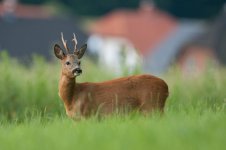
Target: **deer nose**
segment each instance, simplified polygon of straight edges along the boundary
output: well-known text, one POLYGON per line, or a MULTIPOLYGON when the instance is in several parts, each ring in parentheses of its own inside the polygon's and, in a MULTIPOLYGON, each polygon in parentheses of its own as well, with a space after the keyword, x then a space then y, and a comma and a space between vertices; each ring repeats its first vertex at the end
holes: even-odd
POLYGON ((76 73, 81 74, 82 72, 83 71, 79 68, 76 68, 72 70, 72 73, 75 74, 76 73))

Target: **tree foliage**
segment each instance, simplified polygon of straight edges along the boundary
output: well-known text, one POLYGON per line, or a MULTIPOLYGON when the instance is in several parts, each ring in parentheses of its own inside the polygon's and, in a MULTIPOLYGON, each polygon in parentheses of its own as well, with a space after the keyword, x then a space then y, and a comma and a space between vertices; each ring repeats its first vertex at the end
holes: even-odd
POLYGON ((42 4, 51 0, 18 0, 22 3, 31 4, 42 4))
MULTIPOLYGON (((216 15, 222 9, 225 2, 225 0, 187 0, 189 1, 183 0, 155 0, 156 5, 161 9, 165 10, 178 17, 189 18, 208 18, 216 15)), ((152 0, 148 0, 150 1, 152 0)))
POLYGON ((88 0, 78 0, 74 1, 70 0, 60 0, 61 2, 70 7, 71 7, 71 10, 75 13, 83 15, 94 15, 94 16, 98 15, 102 15, 114 9, 119 8, 136 8, 139 4, 139 0, 129 0, 131 1, 125 0, 88 0))
MULTIPOLYGON (((225 3, 225 0, 172 0, 147 0, 145 1, 153 2, 157 5, 156 6, 163 10, 167 11, 172 14, 178 17, 187 18, 208 18, 214 16, 223 8, 223 4, 225 3)), ((117 8, 137 8, 142 0, 56 0, 60 3, 65 5, 72 12, 79 15, 97 16, 102 15, 117 8)), ((23 3, 38 4, 42 4, 47 2, 54 1, 52 0, 19 0, 23 3)))
MULTIPOLYGON (((102 15, 114 9, 119 8, 135 8, 139 6, 139 1, 141 0, 106 0, 108 1, 104 0, 55 0, 58 2, 64 5, 73 13, 80 15, 97 16, 102 15)), ((20 2, 30 4, 42 4, 44 3, 54 1, 52 0, 20 0, 20 2)))

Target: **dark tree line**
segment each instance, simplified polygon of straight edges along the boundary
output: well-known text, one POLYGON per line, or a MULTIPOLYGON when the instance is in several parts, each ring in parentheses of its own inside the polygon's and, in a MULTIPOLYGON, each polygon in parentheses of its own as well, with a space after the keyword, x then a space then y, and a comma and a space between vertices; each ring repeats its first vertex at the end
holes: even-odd
MULTIPOLYGON (((99 16, 109 12, 114 9, 119 8, 136 8, 139 6, 140 0, 55 0, 57 1, 60 3, 61 3, 67 7, 71 12, 76 14, 79 15, 95 16, 99 16)), ((52 1, 54 0, 21 0, 19 1, 23 3, 36 4, 41 4, 52 1)))
MULTIPOLYGON (((189 18, 208 18, 216 15, 223 8, 223 4, 224 4, 226 0, 145 0, 148 1, 153 2, 157 5, 156 6, 178 17, 189 18)), ((140 3, 143 0, 56 0, 61 3, 70 9, 72 13, 75 13, 79 15, 97 16, 102 15, 108 12, 117 8, 138 8, 140 3)), ((20 0, 20 2, 24 3, 41 4, 54 0, 20 0)))
POLYGON ((188 18, 207 18, 212 17, 219 13, 223 8, 224 4, 226 1, 226 0, 155 0, 155 2, 159 8, 169 12, 174 15, 179 17, 188 18))

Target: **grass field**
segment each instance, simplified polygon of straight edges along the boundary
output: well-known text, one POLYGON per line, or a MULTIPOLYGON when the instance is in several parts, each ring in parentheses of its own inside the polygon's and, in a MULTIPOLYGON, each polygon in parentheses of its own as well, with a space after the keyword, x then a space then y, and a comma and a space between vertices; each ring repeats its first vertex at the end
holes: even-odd
MULTIPOLYGON (((131 150, 136 149, 140 150, 147 149, 152 149, 193 150, 197 149, 210 150, 216 149, 217 150, 226 149, 226 107, 226 94, 225 90, 226 80, 226 70, 213 68, 208 69, 205 74, 192 77, 180 74, 177 69, 173 69, 168 73, 162 77, 169 85, 170 95, 167 101, 165 109, 165 113, 162 117, 157 113, 145 117, 138 114, 130 114, 125 116, 117 114, 100 120, 94 117, 82 120, 77 122, 69 119, 65 116, 63 105, 57 94, 58 90, 58 81, 60 69, 59 62, 51 62, 47 63, 41 58, 36 56, 26 67, 15 60, 11 59, 4 51, 0 55, 0 150, 48 149, 89 149, 104 150, 108 149, 112 150, 125 149, 131 150)), ((110 79, 114 77, 87 60, 82 61, 83 73, 78 82, 87 81, 101 81, 110 79)))

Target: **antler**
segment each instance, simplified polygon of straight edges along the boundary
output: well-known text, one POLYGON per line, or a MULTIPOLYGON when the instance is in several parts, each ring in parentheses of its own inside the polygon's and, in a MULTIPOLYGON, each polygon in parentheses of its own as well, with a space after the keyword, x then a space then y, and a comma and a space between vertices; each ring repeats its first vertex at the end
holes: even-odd
POLYGON ((69 48, 67 46, 67 42, 68 41, 64 40, 63 33, 61 31, 61 37, 62 41, 67 53, 69 54, 69 48))
POLYGON ((74 52, 77 53, 78 53, 77 48, 76 47, 78 42, 77 41, 75 34, 73 32, 73 37, 72 41, 74 42, 74 52))

